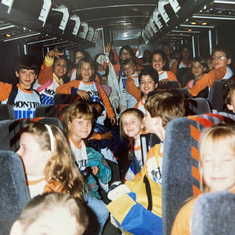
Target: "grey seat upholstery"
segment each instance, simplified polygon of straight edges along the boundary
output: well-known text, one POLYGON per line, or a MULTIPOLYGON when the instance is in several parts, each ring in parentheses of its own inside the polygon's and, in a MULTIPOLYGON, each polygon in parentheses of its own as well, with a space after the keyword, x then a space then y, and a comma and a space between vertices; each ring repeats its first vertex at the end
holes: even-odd
POLYGON ((8 150, 15 151, 18 149, 19 145, 20 136, 21 132, 21 128, 27 123, 31 121, 37 121, 41 122, 45 124, 54 125, 58 126, 59 128, 63 130, 63 126, 61 122, 58 118, 48 117, 38 117, 40 118, 26 119, 10 120, 6 120, 0 121, 0 134, 1 132, 0 139, 0 149, 3 150, 8 150))
POLYGON ((235 215, 235 194, 228 191, 221 191, 223 192, 210 193, 204 194, 199 197, 198 198, 195 203, 193 209, 192 217, 191 232, 192 235, 205 235, 209 234, 216 235, 223 235, 221 234, 231 235, 235 234, 235 225, 234 221, 235 215))
POLYGON ((200 181, 200 176, 198 168, 199 155, 198 146, 198 142, 200 133, 204 128, 220 123, 235 123, 235 115, 229 114, 228 113, 214 114, 210 113, 201 115, 177 118, 171 121, 167 124, 166 129, 164 145, 162 177, 162 203, 163 235, 170 234, 175 217, 179 210, 189 198, 200 193, 199 185, 200 181))
POLYGON ((11 226, 18 217, 25 206, 29 200, 29 196, 24 173, 23 165, 19 156, 15 152, 9 151, 0 150, 0 164, 1 168, 0 173, 0 228, 0 234, 5 235, 9 234, 11 226))
POLYGON ((15 116, 13 108, 10 104, 0 104, 0 120, 15 119, 15 116))
POLYGON ((186 112, 187 116, 192 115, 197 115, 207 113, 211 113, 211 108, 208 102, 205 98, 201 98, 197 97, 199 98, 187 98, 186 101, 187 106, 186 108, 186 112))

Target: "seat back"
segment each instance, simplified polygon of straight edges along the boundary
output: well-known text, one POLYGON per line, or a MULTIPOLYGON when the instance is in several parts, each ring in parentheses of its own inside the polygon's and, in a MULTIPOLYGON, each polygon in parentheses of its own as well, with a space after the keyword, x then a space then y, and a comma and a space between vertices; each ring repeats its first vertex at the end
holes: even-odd
POLYGON ((9 234, 11 226, 14 222, 19 216, 21 212, 29 200, 29 196, 24 173, 23 165, 19 156, 15 152, 9 151, 0 150, 0 164, 1 168, 0 173, 0 212, 1 210, 0 217, 0 234, 9 234))
POLYGON ((0 104, 0 120, 15 119, 15 116, 14 111, 12 105, 8 104, 0 104))
POLYGON ((186 71, 186 73, 184 73, 182 78, 181 79, 181 86, 182 88, 186 86, 188 82, 194 78, 194 75, 191 73, 186 71))
POLYGON ((55 117, 61 120, 63 116, 64 113, 69 106, 68 104, 64 104, 60 105, 55 105, 41 106, 37 107, 35 111, 35 117, 55 117))
POLYGON ((63 126, 60 120, 56 118, 49 117, 43 118, 45 117, 40 117, 42 118, 24 119, 12 120, 8 120, 0 121, 0 131, 1 135, 0 136, 0 149, 3 150, 8 150, 15 151, 18 149, 21 132, 22 127, 27 123, 31 121, 38 121, 43 123, 44 124, 54 125, 58 126, 62 131, 63 127, 63 126))
POLYGON ((157 89, 160 90, 165 89, 169 89, 180 88, 180 86, 178 82, 176 81, 168 81, 168 82, 163 84, 159 83, 157 89))
POLYGON ((80 99, 80 96, 74 94, 74 95, 58 94, 57 92, 54 97, 54 104, 72 104, 76 102, 80 99))
POLYGON ((227 80, 217 80, 219 81, 215 81, 210 89, 209 96, 209 101, 212 108, 213 109, 219 111, 217 112, 222 112, 226 110, 226 105, 225 98, 226 98, 224 94, 224 89, 226 81, 227 80))
POLYGON ((186 67, 188 68, 178 68, 176 74, 177 79, 181 85, 181 87, 185 87, 183 85, 183 80, 184 74, 189 73, 190 69, 190 67, 186 67))
POLYGON ((228 191, 223 191, 221 192, 202 194, 196 201, 193 208, 192 218, 191 235, 203 235, 208 234, 219 235, 224 234, 229 235, 233 235, 235 232, 235 225, 234 221, 235 215, 235 194, 228 191))
POLYGON ((164 145, 162 177, 162 209, 163 213, 162 217, 163 221, 163 234, 170 234, 175 217, 179 210, 189 198, 200 193, 199 184, 200 186, 200 176, 198 168, 199 155, 198 146, 198 142, 201 131, 206 127, 221 123, 235 123, 235 115, 225 113, 215 114, 210 113, 201 115, 177 118, 168 123, 166 129, 164 145))
POLYGON ((207 113, 211 113, 211 108, 208 102, 205 98, 187 98, 186 101, 186 114, 187 116, 192 115, 197 115, 207 113))

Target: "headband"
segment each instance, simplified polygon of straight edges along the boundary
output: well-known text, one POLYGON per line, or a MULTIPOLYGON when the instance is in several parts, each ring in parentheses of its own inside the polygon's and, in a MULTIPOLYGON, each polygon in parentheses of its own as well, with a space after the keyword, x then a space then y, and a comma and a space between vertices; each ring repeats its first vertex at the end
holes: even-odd
POLYGON ((55 139, 53 134, 52 131, 51 127, 49 125, 45 124, 46 129, 47 128, 50 140, 51 152, 53 152, 55 147, 55 139))

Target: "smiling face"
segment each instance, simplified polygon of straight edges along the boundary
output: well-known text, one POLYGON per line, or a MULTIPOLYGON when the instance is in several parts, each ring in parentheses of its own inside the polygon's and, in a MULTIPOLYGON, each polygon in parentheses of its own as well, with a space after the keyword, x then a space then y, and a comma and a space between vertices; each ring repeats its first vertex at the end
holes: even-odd
POLYGON ((20 69, 19 68, 19 72, 15 72, 17 77, 19 78, 19 82, 22 88, 25 89, 30 89, 35 80, 37 76, 34 70, 20 69))
POLYGON ((135 69, 134 66, 130 65, 132 64, 128 64, 123 67, 123 68, 125 75, 129 77, 130 76, 134 74, 135 73, 135 69))
POLYGON ((78 118, 78 117, 72 120, 72 122, 70 124, 71 133, 71 137, 78 143, 80 143, 81 140, 87 138, 90 133, 92 129, 92 123, 91 119, 89 119, 84 116, 80 118, 78 118))
POLYGON ((222 67, 227 66, 231 63, 231 59, 228 59, 225 53, 226 52, 220 51, 215 51, 212 57, 212 62, 213 66, 215 69, 218 68, 222 67))
POLYGON ((161 72, 163 70, 163 66, 164 66, 166 62, 165 62, 160 54, 154 54, 152 60, 152 66, 157 72, 161 72))
POLYGON ((91 64, 89 63, 85 63, 87 62, 81 64, 81 74, 82 80, 86 82, 90 82, 91 81, 92 71, 91 64))
POLYGON ((210 192, 215 192, 225 190, 235 190, 235 153, 229 145, 228 141, 219 140, 208 144, 202 156, 202 170, 205 182, 208 187, 210 192))
POLYGON ((20 156, 23 162, 26 174, 32 176, 39 177, 44 176, 44 169, 49 158, 49 155, 50 151, 44 150, 42 150, 38 140, 38 137, 36 135, 29 133, 25 132, 21 135, 20 142, 20 147, 16 153, 20 156))
POLYGON ((195 79, 199 79, 203 74, 203 73, 206 69, 204 66, 197 61, 193 63, 192 64, 192 68, 191 66, 192 72, 192 73, 195 77, 195 79))
POLYGON ((155 87, 155 83, 153 79, 148 75, 142 75, 140 82, 140 83, 139 87, 141 91, 144 95, 145 98, 147 98, 148 93, 152 91, 154 91, 155 87))
POLYGON ((53 67, 53 71, 56 76, 60 79, 64 77, 67 71, 67 64, 66 60, 62 59, 58 59, 56 60, 55 61, 53 67))
POLYGON ((130 59, 131 57, 131 55, 129 51, 124 49, 123 49, 121 54, 120 57, 122 61, 127 60, 125 59, 130 59))
POLYGON ((143 126, 142 122, 137 116, 133 114, 128 113, 123 115, 121 120, 122 124, 122 126, 124 133, 128 136, 133 138, 137 140, 138 139, 140 138, 140 134, 142 133, 143 126))

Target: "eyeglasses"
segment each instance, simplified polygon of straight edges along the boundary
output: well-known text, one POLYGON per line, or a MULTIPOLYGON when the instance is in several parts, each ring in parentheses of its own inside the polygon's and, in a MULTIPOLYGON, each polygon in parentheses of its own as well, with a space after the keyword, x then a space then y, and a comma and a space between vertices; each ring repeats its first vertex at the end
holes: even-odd
POLYGON ((226 58, 226 56, 213 56, 212 59, 213 61, 217 59, 220 60, 222 60, 226 58))

